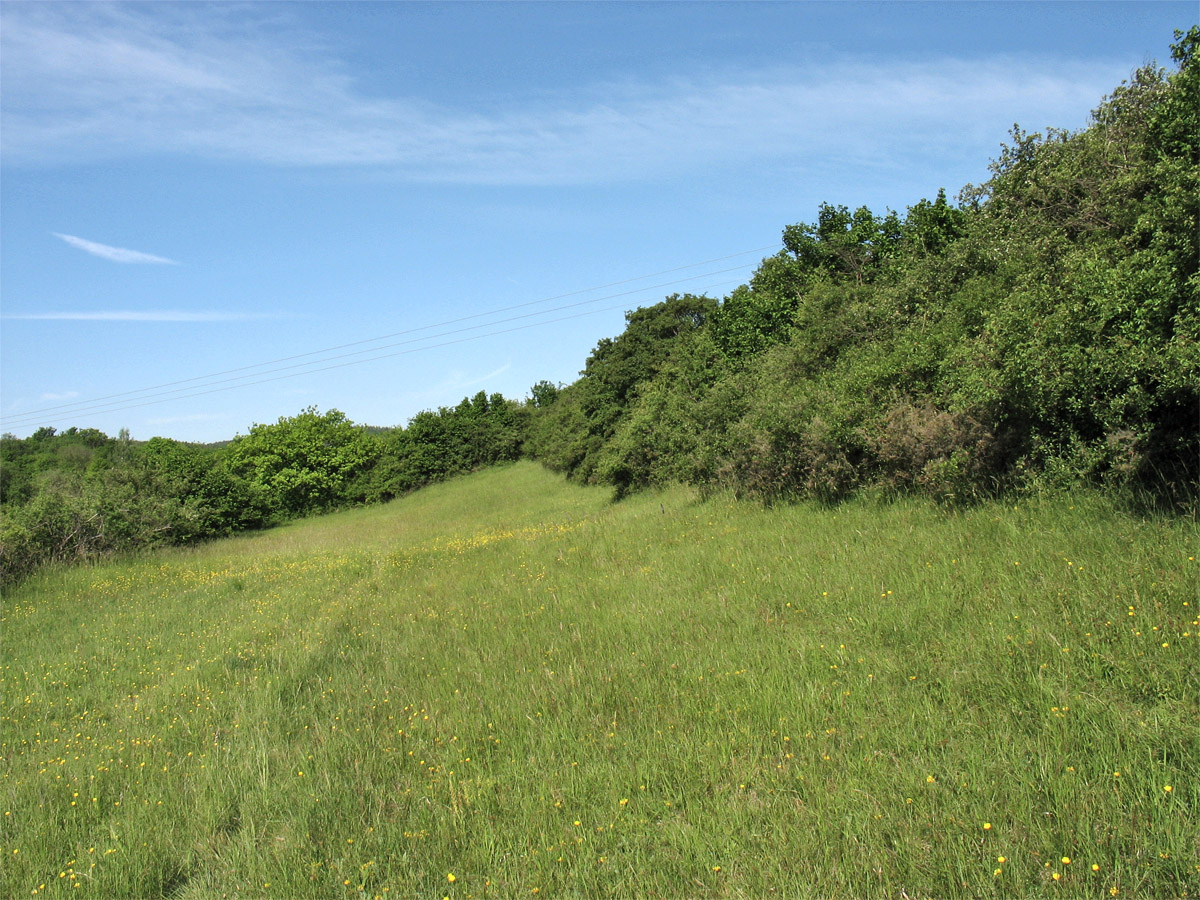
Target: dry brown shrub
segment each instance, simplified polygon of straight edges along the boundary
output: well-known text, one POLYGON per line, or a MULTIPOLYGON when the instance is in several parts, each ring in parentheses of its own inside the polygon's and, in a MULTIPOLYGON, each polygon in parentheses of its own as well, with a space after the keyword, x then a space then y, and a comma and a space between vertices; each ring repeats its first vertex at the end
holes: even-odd
POLYGON ((927 402, 914 403, 910 398, 898 398, 885 412, 872 431, 863 436, 876 465, 875 480, 887 489, 898 491, 916 490, 943 499, 966 499, 981 493, 995 447, 995 436, 980 420, 967 413, 942 410, 927 402))

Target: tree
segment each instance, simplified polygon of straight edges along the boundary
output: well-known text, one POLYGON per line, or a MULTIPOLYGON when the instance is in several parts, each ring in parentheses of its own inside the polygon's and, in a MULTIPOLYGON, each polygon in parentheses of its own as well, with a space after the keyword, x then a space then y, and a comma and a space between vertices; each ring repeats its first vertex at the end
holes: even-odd
POLYGON ((141 449, 142 464, 150 470, 163 492, 174 498, 191 513, 192 533, 179 537, 183 539, 212 537, 264 526, 270 517, 271 508, 261 488, 257 490, 244 478, 237 476, 231 471, 226 452, 160 437, 153 437, 141 449))
POLYGON ((901 225, 894 211, 882 218, 877 217, 864 205, 851 213, 847 207, 821 203, 818 213, 818 222, 814 225, 794 225, 784 229, 783 240, 786 250, 795 256, 804 272, 825 274, 834 279, 851 278, 857 285, 871 281, 881 265, 891 254, 901 238, 901 225))
POLYGON ((563 386, 560 384, 554 384, 546 380, 540 380, 530 388, 530 402, 534 408, 546 408, 555 402, 563 386))
POLYGON ((675 294, 652 306, 637 309, 626 313, 626 328, 617 338, 600 340, 588 358, 579 380, 559 393, 551 406, 539 409, 533 427, 530 445, 535 455, 556 470, 583 481, 593 480, 602 449, 633 405, 639 385, 652 379, 666 363, 674 349, 684 337, 704 327, 717 308, 716 300, 703 296, 675 294))
POLYGON ((232 470, 265 496, 273 509, 286 516, 296 516, 329 509, 347 501, 347 489, 357 473, 367 466, 375 452, 371 436, 335 408, 321 414, 311 405, 295 417, 282 417, 273 425, 253 425, 248 435, 238 437, 227 449, 232 470))
POLYGON ((936 199, 932 204, 925 198, 909 208, 900 230, 901 244, 922 255, 931 256, 943 253, 947 246, 962 236, 965 226, 966 215, 964 211, 955 208, 948 203, 944 188, 938 191, 936 199))

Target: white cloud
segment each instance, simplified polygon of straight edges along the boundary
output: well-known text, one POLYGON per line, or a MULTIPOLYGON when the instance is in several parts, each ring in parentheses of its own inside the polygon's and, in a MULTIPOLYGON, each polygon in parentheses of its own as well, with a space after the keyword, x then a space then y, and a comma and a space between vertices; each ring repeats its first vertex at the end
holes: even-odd
POLYGON ((748 71, 720 78, 692 78, 649 84, 594 85, 586 92, 553 96, 536 104, 483 111, 434 105, 412 97, 372 97, 357 88, 338 61, 311 50, 285 50, 306 43, 293 35, 282 41, 243 17, 247 8, 206 6, 194 16, 188 7, 5 4, 3 148, 7 161, 28 164, 166 153, 284 165, 384 167, 407 179, 438 182, 530 184, 590 183, 640 179, 780 159, 803 166, 821 158, 887 170, 902 170, 910 159, 995 151, 998 137, 1016 120, 1029 127, 1082 125, 1081 115, 1127 73, 1115 65, 1012 58, 966 61, 949 58, 919 62, 846 60, 821 67, 748 71))
POLYGON ((158 310, 156 311, 106 311, 84 312, 58 312, 6 315, 1 318, 15 320, 78 321, 149 322, 186 323, 230 322, 276 318, 272 315, 219 312, 202 312, 158 310))
POLYGON ((110 246, 70 235, 55 232, 51 233, 70 245, 96 256, 116 262, 123 263, 165 264, 176 265, 175 261, 166 258, 143 252, 110 246))
POLYGON ((39 402, 66 400, 73 399, 81 395, 78 391, 69 391, 61 393, 43 393, 39 398, 39 402))

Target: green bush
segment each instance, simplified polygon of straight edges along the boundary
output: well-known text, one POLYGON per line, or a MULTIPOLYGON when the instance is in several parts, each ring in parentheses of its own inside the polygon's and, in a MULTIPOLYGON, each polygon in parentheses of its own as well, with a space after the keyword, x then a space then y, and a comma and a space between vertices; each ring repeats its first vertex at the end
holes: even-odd
POLYGON ((696 333, 658 357, 624 351, 637 345, 634 319, 621 339, 600 342, 581 379, 539 411, 532 448, 548 465, 578 478, 611 482, 619 494, 675 479, 771 499, 797 495, 833 500, 862 488, 919 492, 957 503, 1000 491, 1086 481, 1116 490, 1157 493, 1173 505, 1194 503, 1200 486, 1200 67, 1195 55, 1200 29, 1194 27, 1172 48, 1177 72, 1144 66, 1102 102, 1080 132, 1012 133, 983 185, 965 187, 955 208, 942 191, 899 216, 821 204, 817 222, 785 228, 782 251, 764 260, 752 278, 696 324, 696 333), (708 377, 687 368, 701 359, 708 377))

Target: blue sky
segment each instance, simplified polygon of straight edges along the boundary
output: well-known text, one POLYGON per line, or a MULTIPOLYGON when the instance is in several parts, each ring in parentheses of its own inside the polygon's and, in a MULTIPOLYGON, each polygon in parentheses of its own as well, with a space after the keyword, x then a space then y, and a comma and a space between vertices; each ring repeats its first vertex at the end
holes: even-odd
POLYGON ((312 405, 340 409, 358 423, 393 425, 481 390, 520 398, 538 380, 572 382, 598 339, 621 332, 624 311, 685 291, 723 297, 779 246, 784 226, 814 219, 820 201, 902 211, 923 198, 983 180, 1011 126, 1080 128, 1103 96, 1147 61, 1168 64, 1172 31, 1196 21, 1195 3, 462 3, 58 4, 0 3, 0 429, 22 436, 45 424, 200 441, 224 440, 312 405))

